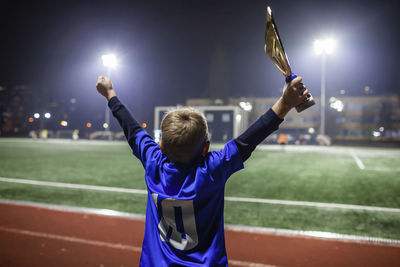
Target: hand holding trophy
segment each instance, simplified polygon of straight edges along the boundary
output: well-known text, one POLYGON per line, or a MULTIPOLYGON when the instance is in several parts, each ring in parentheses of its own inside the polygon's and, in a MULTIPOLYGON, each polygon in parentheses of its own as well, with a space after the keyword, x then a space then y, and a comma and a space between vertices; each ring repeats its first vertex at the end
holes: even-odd
MULTIPOLYGON (((272 60, 281 73, 285 76, 285 81, 288 83, 298 76, 293 74, 291 70, 288 58, 285 52, 272 14, 271 8, 268 5, 266 16, 265 42, 265 52, 272 60)), ((303 103, 302 103, 295 107, 298 113, 314 105, 315 102, 311 94, 308 94, 303 103)))

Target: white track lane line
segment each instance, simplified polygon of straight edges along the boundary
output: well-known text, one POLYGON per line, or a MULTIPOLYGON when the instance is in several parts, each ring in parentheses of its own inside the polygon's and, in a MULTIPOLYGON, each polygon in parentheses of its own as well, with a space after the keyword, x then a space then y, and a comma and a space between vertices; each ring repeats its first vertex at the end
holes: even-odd
MULTIPOLYGON (((82 244, 108 248, 126 250, 138 253, 141 253, 142 249, 139 247, 121 244, 117 243, 113 243, 101 241, 85 239, 80 238, 61 235, 58 235, 40 232, 26 230, 13 228, 4 227, 0 226, 0 231, 17 234, 25 235, 38 238, 43 238, 62 241, 82 244)), ((251 262, 235 260, 229 260, 230 264, 235 266, 258 267, 273 267, 275 266, 251 262)))
MULTIPOLYGON (((396 208, 391 208, 370 206, 354 205, 349 204, 327 203, 316 202, 300 201, 280 200, 257 198, 235 197, 225 197, 226 201, 236 202, 253 203, 273 204, 280 205, 299 206, 303 206, 323 208, 335 208, 339 209, 360 210, 380 212, 387 212, 400 213, 400 209, 396 208)), ((0 182, 5 182, 27 184, 42 186, 79 189, 88 190, 108 191, 113 192, 119 192, 137 194, 148 195, 146 190, 112 187, 77 184, 50 182, 31 180, 0 177, 0 182)))
MULTIPOLYGON (((337 241, 352 242, 356 242, 378 244, 393 245, 400 246, 400 240, 389 239, 372 237, 341 234, 329 232, 295 230, 250 226, 225 224, 225 229, 227 230, 245 233, 270 234, 283 236, 308 237, 322 239, 328 239, 337 241)), ((14 200, 0 199, 0 204, 23 206, 47 209, 57 211, 77 213, 88 214, 92 214, 125 218, 143 222, 145 219, 145 215, 109 210, 77 207, 42 203, 14 200)))
POLYGON ((246 233, 265 234, 282 236, 295 237, 302 237, 313 238, 343 242, 355 242, 360 243, 379 244, 393 246, 400 246, 400 240, 373 237, 352 235, 335 233, 329 232, 296 230, 273 228, 252 226, 236 225, 225 224, 225 230, 233 231, 243 233, 248 232, 246 233))
POLYGON ((361 160, 356 154, 354 151, 351 151, 351 154, 357 165, 361 170, 364 170, 365 168, 365 166, 361 160))
POLYGON ((133 246, 107 242, 92 240, 85 239, 74 237, 45 233, 26 230, 13 228, 1 227, 0 225, 0 231, 31 236, 34 237, 50 239, 63 241, 68 242, 78 243, 88 245, 118 249, 127 250, 140 253, 142 248, 133 246))
POLYGON ((255 267, 277 267, 274 265, 269 265, 258 263, 249 262, 245 261, 231 260, 228 259, 229 265, 232 266, 238 266, 255 267))

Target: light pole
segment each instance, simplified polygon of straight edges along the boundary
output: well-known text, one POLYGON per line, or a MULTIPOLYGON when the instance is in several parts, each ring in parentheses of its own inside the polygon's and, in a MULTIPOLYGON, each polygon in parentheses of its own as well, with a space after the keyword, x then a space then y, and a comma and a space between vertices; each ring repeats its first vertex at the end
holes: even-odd
MULTIPOLYGON (((117 67, 117 60, 115 55, 113 54, 104 54, 106 55, 102 55, 102 60, 103 64, 107 69, 107 77, 110 78, 111 72, 111 70, 117 67)), ((112 139, 110 129, 110 112, 107 104, 106 103, 105 114, 105 122, 103 125, 103 126, 105 129, 105 133, 108 137, 109 141, 110 140, 112 139)))
POLYGON ((326 95, 325 97, 326 83, 326 56, 333 53, 335 48, 336 44, 335 40, 331 39, 325 39, 321 40, 317 40, 314 42, 314 46, 315 52, 317 55, 321 55, 321 101, 320 107, 321 105, 320 127, 320 133, 321 135, 325 135, 325 105, 326 99, 325 101, 326 95))

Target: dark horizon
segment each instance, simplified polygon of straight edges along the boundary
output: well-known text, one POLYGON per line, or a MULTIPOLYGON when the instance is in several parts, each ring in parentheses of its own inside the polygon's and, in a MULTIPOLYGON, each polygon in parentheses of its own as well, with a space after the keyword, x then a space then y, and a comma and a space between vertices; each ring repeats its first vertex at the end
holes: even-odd
POLYGON ((3 39, 0 54, 3 63, 0 72, 0 85, 16 85, 25 84, 32 88, 34 94, 39 93, 43 103, 68 101, 74 98, 81 113, 92 117, 101 113, 106 103, 95 93, 94 85, 98 75, 103 75, 107 73, 101 62, 101 55, 112 51, 120 58, 120 67, 111 73, 111 78, 122 100, 144 121, 152 120, 154 106, 184 104, 186 99, 201 97, 279 97, 284 78, 264 53, 265 6, 271 5, 293 71, 304 78, 304 82, 315 97, 319 97, 320 87, 320 58, 313 53, 313 40, 330 35, 338 40, 338 49, 327 61, 327 95, 337 95, 340 90, 346 90, 346 95, 361 95, 365 86, 369 86, 375 94, 399 94, 400 81, 396 78, 397 68, 399 35, 395 33, 398 20, 399 1, 302 1, 295 4, 291 1, 167 1, 59 2, 43 1, 35 2, 4 1, 0 14, 3 39))

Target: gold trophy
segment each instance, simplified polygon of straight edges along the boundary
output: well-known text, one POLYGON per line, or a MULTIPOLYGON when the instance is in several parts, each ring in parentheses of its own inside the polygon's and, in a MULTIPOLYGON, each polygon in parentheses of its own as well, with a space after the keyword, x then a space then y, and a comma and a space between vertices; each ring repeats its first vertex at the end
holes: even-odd
MULTIPOLYGON (((297 77, 291 70, 288 58, 284 50, 283 45, 280 38, 277 27, 273 18, 271 9, 268 5, 266 16, 265 42, 265 52, 272 60, 281 73, 285 76, 285 81, 288 83, 297 77)), ((315 102, 311 94, 308 94, 304 102, 299 105, 295 107, 298 113, 314 105, 315 102)))

